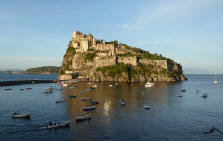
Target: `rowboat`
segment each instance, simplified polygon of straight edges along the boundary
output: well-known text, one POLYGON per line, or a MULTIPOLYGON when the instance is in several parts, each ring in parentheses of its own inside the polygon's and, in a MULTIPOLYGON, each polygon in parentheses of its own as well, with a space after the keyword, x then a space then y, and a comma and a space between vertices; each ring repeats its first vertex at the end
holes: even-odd
POLYGON ((96 106, 91 106, 83 108, 84 111, 91 110, 95 110, 96 108, 96 106))
POLYGON ((26 88, 26 90, 31 90, 33 88, 26 88))
POLYGON ((5 90, 12 90, 12 88, 5 88, 5 90))
POLYGON ((58 122, 54 124, 50 124, 45 127, 48 129, 52 129, 61 128, 68 127, 69 129, 70 125, 70 120, 68 121, 58 122))
POLYGON ((31 119, 31 116, 28 114, 20 114, 14 113, 13 115, 12 113, 12 118, 18 118, 31 119))
POLYGON ((80 121, 90 120, 91 119, 91 115, 87 114, 89 115, 77 116, 76 119, 77 122, 80 121))
POLYGON ((182 89, 181 92, 186 92, 186 89, 182 89))
POLYGON ((49 94, 47 93, 52 93, 54 91, 50 88, 46 88, 48 89, 45 89, 41 92, 46 93, 49 94))

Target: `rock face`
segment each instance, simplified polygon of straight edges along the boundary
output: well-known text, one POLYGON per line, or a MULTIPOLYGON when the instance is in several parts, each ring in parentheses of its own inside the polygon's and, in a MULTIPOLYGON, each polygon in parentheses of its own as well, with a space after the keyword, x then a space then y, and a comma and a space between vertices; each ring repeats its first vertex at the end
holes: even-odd
POLYGON ((106 42, 103 40, 96 40, 91 34, 85 35, 78 31, 73 32, 72 39, 69 43, 66 54, 65 54, 58 76, 58 80, 65 80, 76 79, 88 81, 124 81, 128 82, 151 81, 181 81, 186 79, 183 74, 181 65, 168 58, 166 58, 161 55, 156 54, 152 54, 147 51, 142 50, 138 48, 134 48, 129 46, 125 44, 118 43, 117 41, 106 42))

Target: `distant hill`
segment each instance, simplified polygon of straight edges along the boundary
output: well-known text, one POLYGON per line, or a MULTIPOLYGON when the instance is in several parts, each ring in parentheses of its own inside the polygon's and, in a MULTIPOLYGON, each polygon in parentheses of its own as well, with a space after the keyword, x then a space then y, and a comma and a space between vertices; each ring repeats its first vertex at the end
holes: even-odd
POLYGON ((60 67, 52 66, 44 66, 42 67, 30 68, 26 70, 25 69, 25 73, 38 73, 51 74, 55 73, 56 75, 59 71, 60 67))

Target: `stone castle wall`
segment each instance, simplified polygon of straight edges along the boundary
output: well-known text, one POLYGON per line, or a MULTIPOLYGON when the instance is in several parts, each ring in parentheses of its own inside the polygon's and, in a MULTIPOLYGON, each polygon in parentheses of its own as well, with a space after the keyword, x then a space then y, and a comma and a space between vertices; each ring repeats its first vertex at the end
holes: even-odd
POLYGON ((135 56, 133 57, 117 57, 117 61, 118 63, 131 64, 134 66, 138 65, 137 64, 137 57, 135 56))
POLYGON ((144 59, 140 59, 139 62, 140 63, 147 65, 151 65, 159 67, 159 68, 168 69, 168 67, 167 60, 154 60, 144 59))
POLYGON ((96 56, 95 61, 96 65, 95 63, 95 68, 107 66, 111 66, 116 64, 116 58, 114 57, 103 57, 105 58, 101 57, 97 57, 96 56))

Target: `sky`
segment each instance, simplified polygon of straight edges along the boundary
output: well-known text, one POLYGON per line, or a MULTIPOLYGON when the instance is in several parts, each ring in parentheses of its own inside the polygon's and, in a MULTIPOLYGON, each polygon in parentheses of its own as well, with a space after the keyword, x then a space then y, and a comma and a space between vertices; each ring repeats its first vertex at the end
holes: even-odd
POLYGON ((223 73, 223 0, 129 0, 38 0, 0 0, 0 69, 26 69, 31 67, 46 66, 51 65, 56 66, 60 66, 68 44, 72 37, 72 32, 78 30, 85 34, 91 33, 94 37, 108 41, 115 40, 136 47, 146 50, 152 53, 157 53, 172 59, 179 63, 183 66, 184 73, 223 73))

